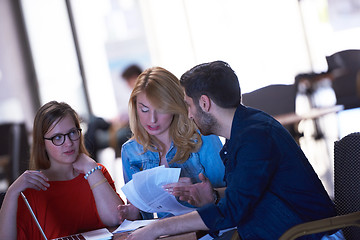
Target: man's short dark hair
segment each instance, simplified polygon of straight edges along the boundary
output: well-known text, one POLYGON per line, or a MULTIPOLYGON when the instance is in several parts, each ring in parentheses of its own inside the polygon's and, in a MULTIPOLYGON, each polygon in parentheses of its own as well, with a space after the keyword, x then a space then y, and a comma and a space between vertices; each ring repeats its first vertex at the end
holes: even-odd
POLYGON ((128 81, 130 78, 139 76, 142 72, 142 70, 138 65, 134 64, 129 66, 122 72, 122 74, 121 75, 124 80, 128 81))
POLYGON ((206 63, 198 65, 189 70, 181 76, 180 81, 181 85, 185 88, 186 95, 190 97, 195 101, 198 101, 201 95, 206 95, 219 106, 223 108, 236 108, 241 102, 241 91, 238 79, 235 73, 231 68, 228 63, 221 61, 213 61, 215 62, 206 63))

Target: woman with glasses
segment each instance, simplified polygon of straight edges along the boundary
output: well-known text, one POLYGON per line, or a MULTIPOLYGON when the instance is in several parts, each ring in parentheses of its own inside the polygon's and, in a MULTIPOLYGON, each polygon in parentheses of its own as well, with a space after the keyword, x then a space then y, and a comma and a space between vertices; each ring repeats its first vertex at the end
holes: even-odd
MULTIPOLYGON (((130 127, 134 135, 133 138, 128 141, 123 145, 121 154, 122 158, 124 179, 126 183, 132 179, 133 174, 146 169, 150 169, 161 165, 172 168, 181 168, 180 181, 173 186, 187 184, 197 183, 201 181, 210 181, 215 188, 219 188, 224 187, 224 173, 225 169, 219 155, 222 144, 219 138, 215 135, 201 136, 195 125, 188 117, 188 111, 184 99, 184 92, 177 77, 165 69, 160 67, 154 67, 146 70, 138 77, 130 97, 129 104, 129 109, 130 127)), ((120 221, 124 218, 131 220, 138 218, 153 218, 152 214, 141 212, 131 204, 119 206, 119 211, 120 221)), ((201 199, 202 204, 215 201, 218 196, 214 191, 215 197, 210 192, 210 197, 206 199, 201 199)), ((156 213, 159 218, 171 216, 171 213, 156 213)), ((189 200, 188 202, 195 206, 199 205, 197 201, 189 200)))
POLYGON ((30 169, 26 171, 13 182, 8 189, 0 213, 0 239, 41 239, 42 235, 23 200, 20 196, 21 192, 26 196, 46 236, 50 239, 101 228, 108 226, 115 226, 119 224, 117 206, 123 203, 115 188, 114 182, 108 172, 103 165, 97 163, 89 157, 85 148, 78 115, 67 103, 52 101, 42 106, 38 111, 35 117, 33 129, 33 140, 31 148, 30 169))

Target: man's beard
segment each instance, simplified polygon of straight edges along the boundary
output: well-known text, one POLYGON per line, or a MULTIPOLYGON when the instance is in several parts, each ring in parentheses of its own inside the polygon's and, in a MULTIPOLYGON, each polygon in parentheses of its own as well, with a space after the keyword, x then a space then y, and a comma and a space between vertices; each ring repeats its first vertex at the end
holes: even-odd
POLYGON ((194 121, 197 126, 202 134, 205 135, 210 135, 215 133, 215 129, 216 130, 218 125, 216 120, 211 114, 204 112, 199 106, 197 109, 196 116, 194 117, 194 121))

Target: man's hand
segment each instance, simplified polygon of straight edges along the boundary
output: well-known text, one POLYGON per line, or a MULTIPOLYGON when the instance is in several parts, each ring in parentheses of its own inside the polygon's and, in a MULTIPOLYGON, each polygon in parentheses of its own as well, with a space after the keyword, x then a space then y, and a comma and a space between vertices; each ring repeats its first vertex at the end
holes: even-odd
POLYGON ((118 205, 117 209, 118 209, 119 218, 119 222, 122 223, 125 219, 130 220, 136 220, 141 218, 140 214, 140 210, 136 208, 136 207, 131 204, 128 204, 124 205, 118 205))
POLYGON ((136 230, 128 236, 127 240, 154 240, 161 236, 168 235, 174 235, 201 230, 205 230, 205 231, 209 230, 202 220, 200 216, 197 211, 192 211, 192 212, 182 215, 161 219, 157 221, 153 222, 146 226, 142 228, 136 230))
POLYGON ((191 179, 187 177, 181 177, 178 182, 174 183, 167 184, 162 187, 165 188, 166 186, 166 190, 170 192, 170 191, 174 190, 172 189, 176 187, 187 186, 192 185, 191 179))
POLYGON ((163 188, 173 195, 177 197, 182 201, 186 201, 192 205, 198 207, 200 207, 210 203, 214 203, 213 189, 210 181, 201 173, 199 175, 200 183, 192 184, 187 181, 180 179, 178 183, 168 184, 163 186, 163 188))
POLYGON ((139 228, 129 235, 126 239, 129 240, 145 240, 143 239, 150 240, 155 240, 160 236, 157 236, 154 234, 155 232, 152 228, 151 226, 144 226, 146 227, 139 228))

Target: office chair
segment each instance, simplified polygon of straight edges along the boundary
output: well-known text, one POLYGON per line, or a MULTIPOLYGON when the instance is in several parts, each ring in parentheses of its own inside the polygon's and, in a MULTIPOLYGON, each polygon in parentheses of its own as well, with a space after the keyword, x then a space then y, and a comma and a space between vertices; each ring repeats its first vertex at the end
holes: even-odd
MULTIPOLYGON (((297 87, 293 84, 289 85, 281 84, 272 84, 248 93, 242 94, 242 103, 247 106, 261 110, 265 112, 274 117, 285 114, 295 113, 295 102, 297 91, 297 87)), ((299 145, 299 139, 302 135, 297 131, 297 123, 296 123, 283 126, 287 129, 299 145)))
POLYGON ((348 109, 360 107, 360 80, 359 76, 360 72, 360 50, 352 49, 340 51, 326 57, 326 59, 328 66, 328 72, 337 72, 340 74, 335 74, 332 85, 336 95, 338 105, 344 105, 344 109, 348 109))
POLYGON ((352 133, 335 142, 334 149, 334 188, 335 204, 337 212, 337 216, 318 220, 296 225, 285 232, 278 240, 292 240, 298 237, 315 233, 338 229, 342 228, 345 238, 348 240, 352 240, 359 239, 360 233, 360 206, 360 136, 360 132, 352 133))
POLYGON ((0 156, 9 156, 9 164, 7 164, 5 171, 6 175, 2 178, 6 178, 9 184, 10 184, 23 172, 28 168, 28 164, 30 153, 30 146, 28 140, 28 136, 25 124, 23 123, 4 123, 0 125, 0 156))
POLYGON ((244 105, 259 109, 273 116, 289 113, 295 113, 295 101, 297 90, 295 85, 273 84, 274 85, 269 85, 259 89, 253 91, 249 93, 242 94, 242 102, 244 105))
MULTIPOLYGON (((355 212, 360 212, 360 160, 360 133, 358 132, 347 135, 339 141, 335 142, 334 163, 334 169, 335 173, 334 177, 335 203, 338 215, 342 215, 355 212)), ((360 229, 354 228, 345 228, 343 231, 346 239, 355 239, 359 239, 360 233, 360 229)))
POLYGON ((5 197, 6 192, 0 192, 0 209, 1 207, 5 197))

